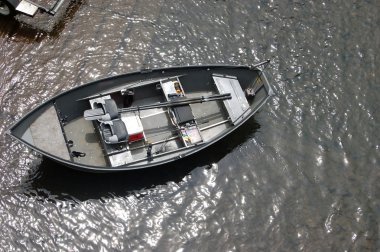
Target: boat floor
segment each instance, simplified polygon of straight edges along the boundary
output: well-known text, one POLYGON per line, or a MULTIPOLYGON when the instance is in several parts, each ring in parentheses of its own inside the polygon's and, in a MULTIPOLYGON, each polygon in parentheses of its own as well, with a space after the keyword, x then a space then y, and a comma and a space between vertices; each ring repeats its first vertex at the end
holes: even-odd
POLYGON ((70 160, 70 157, 67 149, 65 140, 62 134, 62 131, 58 117, 54 106, 50 106, 43 114, 32 123, 24 136, 26 141, 42 150, 52 154, 63 159, 70 160), (46 135, 53 136, 55 137, 46 138, 46 135))
MULTIPOLYGON (((144 129, 145 141, 139 141, 129 144, 129 148, 132 154, 133 160, 142 160, 147 158, 147 143, 154 143, 152 153, 156 154, 176 150, 185 146, 170 118, 166 108, 156 108, 148 110, 142 110, 138 112, 144 129)), ((82 164, 98 166, 106 166, 106 160, 105 153, 102 147, 100 136, 92 121, 87 121, 80 117, 66 124, 64 128, 68 140, 73 140, 74 146, 69 150, 87 153, 85 157, 75 157, 74 161, 82 164)), ((211 101, 206 103, 191 104, 191 109, 201 131, 201 135, 204 142, 208 141, 232 125, 228 124, 228 118, 221 101, 211 101)), ((131 106, 136 106, 146 104, 150 104, 162 101, 162 96, 157 96, 135 101, 131 106)), ((216 94, 213 92, 199 92, 195 93, 188 93, 187 97, 191 98, 216 94)))
POLYGON ((100 143, 98 134, 95 132, 95 128, 92 121, 86 121, 82 116, 72 121, 64 126, 65 131, 67 139, 73 141, 73 147, 70 148, 71 151, 76 151, 86 153, 86 157, 78 157, 74 158, 74 162, 88 165, 99 166, 105 166, 106 162, 104 156, 102 147, 100 143))

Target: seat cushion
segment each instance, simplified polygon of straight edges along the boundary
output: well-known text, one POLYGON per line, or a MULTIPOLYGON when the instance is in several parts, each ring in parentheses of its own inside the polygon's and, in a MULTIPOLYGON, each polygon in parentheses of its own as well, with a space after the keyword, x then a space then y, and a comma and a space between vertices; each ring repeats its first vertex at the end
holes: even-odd
POLYGON ((111 130, 113 134, 117 136, 119 141, 124 141, 127 139, 128 135, 128 133, 125 125, 123 121, 119 119, 112 121, 113 125, 111 125, 111 130))
POLYGON ((106 121, 110 121, 118 118, 119 115, 118 110, 116 103, 113 99, 106 99, 102 100, 98 100, 93 102, 92 109, 86 110, 84 112, 84 116, 85 120, 91 120, 106 121))
POLYGON ((103 138, 105 142, 109 144, 113 144, 127 141, 128 137, 128 133, 126 127, 124 123, 121 119, 116 119, 112 121, 108 121, 101 123, 101 129, 103 138))
POLYGON ((110 120, 116 119, 118 116, 118 111, 116 103, 113 99, 106 99, 104 105, 104 109, 106 114, 107 112, 110 116, 110 120))

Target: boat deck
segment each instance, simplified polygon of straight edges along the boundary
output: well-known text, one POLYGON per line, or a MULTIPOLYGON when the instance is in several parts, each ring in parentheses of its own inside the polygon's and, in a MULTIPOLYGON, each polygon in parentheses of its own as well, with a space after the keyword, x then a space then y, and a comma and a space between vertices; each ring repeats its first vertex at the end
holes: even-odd
POLYGON ((55 109, 53 105, 52 105, 46 109, 30 126, 23 136, 27 142, 46 152, 50 153, 56 156, 66 160, 70 160, 70 158, 64 137, 62 131, 58 117, 55 109), (55 137, 46 138, 46 134, 55 137))
MULTIPOLYGON (((69 122, 64 128, 68 140, 75 142, 69 150, 86 154, 85 156, 73 157, 74 162, 96 166, 106 166, 115 167, 127 164, 144 165, 150 162, 159 162, 185 155, 190 149, 199 145, 211 142, 217 137, 222 135, 244 119, 244 114, 251 111, 246 95, 242 89, 236 77, 213 74, 211 82, 204 83, 202 88, 195 89, 190 82, 186 82, 186 78, 180 80, 177 76, 172 77, 135 88, 131 92, 132 97, 123 95, 120 89, 113 90, 109 93, 97 98, 89 99, 89 103, 94 110, 93 102, 101 102, 105 99, 112 99, 119 110, 119 117, 132 132, 143 132, 141 137, 134 140, 119 141, 113 144, 107 143, 102 139, 99 121, 87 121, 81 116, 69 122), (181 99, 196 100, 203 97, 212 97, 222 94, 229 94, 232 98, 224 99, 203 100, 199 103, 193 102, 189 104, 174 107, 154 106, 170 101, 181 101, 181 99), (141 125, 136 128, 132 125, 141 125), (144 108, 149 104, 150 108, 144 108), (171 98, 174 94, 176 98, 171 98)), ((260 91, 254 102, 254 106, 260 106, 258 102, 265 98, 265 92, 262 98, 260 91)))
MULTIPOLYGON (((142 125, 144 138, 133 142, 122 142, 115 144, 106 144, 102 139, 97 121, 86 121, 81 117, 71 121, 65 127, 67 138, 74 141, 74 146, 69 150, 86 153, 85 157, 74 157, 74 162, 97 166, 109 166, 114 167, 134 163, 149 163, 153 156, 155 161, 163 160, 182 155, 189 148, 212 141, 215 137, 219 136, 243 118, 245 112, 250 111, 248 102, 242 89, 236 77, 231 76, 213 75, 214 85, 206 83, 207 89, 192 90, 192 86, 183 86, 178 77, 172 77, 158 83, 161 89, 157 89, 157 85, 146 85, 134 90, 134 94, 137 98, 131 102, 126 108, 131 107, 145 106, 147 104, 156 104, 171 100, 169 94, 176 94, 181 97, 188 99, 224 94, 230 94, 233 98, 226 100, 215 100, 189 104, 180 108, 186 111, 179 115, 175 115, 175 108, 161 107, 156 107, 148 109, 137 109, 131 118, 124 121, 125 125, 132 125, 134 121, 142 125), (178 120, 191 117, 191 123, 186 122, 179 127, 178 120), (178 89, 174 89, 176 84, 178 89), (128 120, 133 120, 129 124, 128 120)), ((117 90, 107 95, 105 99, 113 99, 119 108, 124 108, 125 99, 117 90)), ((124 113, 131 114, 127 111, 121 111, 119 116, 123 118, 124 113)), ((94 99, 88 101, 93 104, 94 99)))
MULTIPOLYGON (((128 157, 123 154, 113 155, 108 156, 102 143, 100 134, 92 121, 86 121, 82 116, 64 125, 64 129, 68 140, 73 140, 73 145, 69 150, 85 153, 85 157, 74 157, 74 162, 96 166, 101 166, 112 165, 108 162, 118 162, 117 158, 133 160, 142 160, 147 159, 147 151, 149 143, 152 143, 152 153, 157 154, 175 151, 185 146, 179 134, 178 130, 173 124, 169 116, 167 108, 156 108, 148 110, 140 110, 138 114, 144 129, 145 140, 135 142, 128 145, 129 150, 128 157)), ((224 130, 231 126, 228 120, 228 116, 224 110, 222 101, 211 101, 206 104, 202 103, 190 105, 194 116, 198 124, 203 141, 208 141, 224 130)), ((134 107, 142 104, 160 102, 163 98, 159 96, 152 97, 132 103, 134 107)), ((215 92, 210 91, 208 92, 196 92, 187 94, 188 98, 204 96, 215 94, 215 92)))
POLYGON ((83 157, 73 157, 75 162, 85 164, 96 166, 106 166, 106 161, 101 144, 99 135, 95 130, 94 125, 92 121, 87 121, 82 117, 80 117, 63 126, 65 131, 67 139, 73 141, 73 145, 70 149, 70 151, 75 151, 87 154, 83 157))
MULTIPOLYGON (((191 104, 191 106, 194 116, 201 131, 203 140, 207 142, 208 141, 222 131, 226 129, 231 126, 228 120, 228 115, 227 115, 222 101, 209 101, 206 105, 202 103, 191 104)), ((218 93, 211 91, 207 92, 197 92, 191 93, 186 96, 191 97, 196 97, 213 95, 218 93)))

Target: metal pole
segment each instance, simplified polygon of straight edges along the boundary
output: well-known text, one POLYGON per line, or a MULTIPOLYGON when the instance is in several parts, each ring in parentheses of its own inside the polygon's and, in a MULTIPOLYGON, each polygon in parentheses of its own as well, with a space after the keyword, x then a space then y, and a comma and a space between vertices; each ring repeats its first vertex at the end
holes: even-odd
POLYGON ((130 112, 142 110, 146 110, 156 108, 168 107, 179 106, 187 105, 195 103, 200 103, 212 101, 219 100, 231 99, 232 97, 230 93, 225 93, 227 94, 222 94, 203 97, 191 98, 182 100, 174 101, 163 102, 155 104, 144 105, 132 107, 127 108, 119 109, 119 113, 128 112, 130 112))
POLYGON ((269 64, 270 63, 270 59, 267 60, 252 66, 251 65, 251 69, 259 69, 258 76, 255 81, 252 85, 252 89, 254 94, 256 93, 257 89, 256 90, 256 86, 259 82, 258 81, 262 82, 261 77, 262 73, 269 64), (260 68, 258 68, 262 66, 264 67, 260 68))
POLYGON ((258 69, 262 71, 266 69, 265 68, 269 65, 270 61, 270 59, 267 60, 262 62, 261 62, 257 64, 249 66, 252 68, 257 68, 264 65, 265 66, 261 69, 258 69))

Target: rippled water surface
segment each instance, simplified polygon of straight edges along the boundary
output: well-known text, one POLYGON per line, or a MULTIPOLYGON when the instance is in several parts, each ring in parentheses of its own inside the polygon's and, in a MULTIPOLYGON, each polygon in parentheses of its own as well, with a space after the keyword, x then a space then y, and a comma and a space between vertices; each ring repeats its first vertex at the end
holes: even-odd
POLYGON ((83 251, 131 250, 182 251, 378 251, 380 247, 380 170, 379 97, 380 2, 375 0, 294 1, 240 0, 211 1, 133 0, 104 1, 92 0, 74 4, 63 21, 49 34, 29 29, 9 19, 1 18, 0 33, 1 54, 0 69, 0 227, 0 251, 83 251), (250 64, 271 58, 272 63, 267 72, 276 94, 262 110, 240 130, 198 157, 161 169, 119 174, 87 174, 69 170, 42 158, 5 135, 6 129, 38 104, 63 91, 96 79, 141 69, 179 65, 224 64, 250 64))

